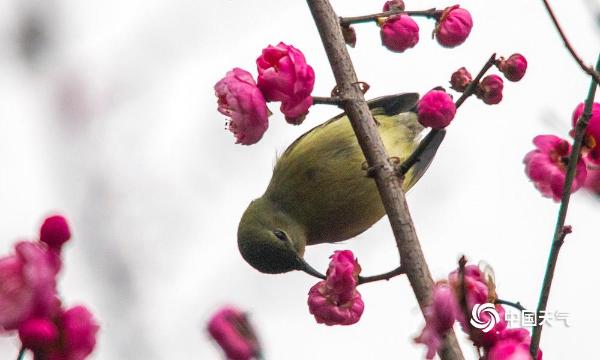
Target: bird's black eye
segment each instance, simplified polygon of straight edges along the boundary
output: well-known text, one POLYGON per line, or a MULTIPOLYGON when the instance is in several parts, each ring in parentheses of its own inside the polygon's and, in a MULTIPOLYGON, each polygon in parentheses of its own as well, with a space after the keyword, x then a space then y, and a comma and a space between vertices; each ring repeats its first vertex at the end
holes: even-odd
POLYGON ((287 235, 283 231, 279 230, 274 230, 273 233, 279 240, 284 241, 288 241, 287 235))

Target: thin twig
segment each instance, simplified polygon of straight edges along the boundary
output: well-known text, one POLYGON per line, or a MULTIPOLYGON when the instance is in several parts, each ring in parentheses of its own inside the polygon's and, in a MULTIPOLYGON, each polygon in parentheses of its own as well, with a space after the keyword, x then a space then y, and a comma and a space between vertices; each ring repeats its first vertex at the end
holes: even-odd
MULTIPOLYGON (((570 231, 570 227, 565 227, 565 223, 571 192, 573 182, 582 147, 584 136, 591 116, 591 112, 597 86, 597 81, 593 76, 586 100, 583 114, 576 124, 575 133, 572 149, 567 169, 558 216, 545 273, 539 300, 536 312, 538 317, 546 311, 547 304, 560 249, 565 237, 570 231)), ((532 339, 530 347, 530 351, 534 359, 536 358, 541 336, 542 328, 542 324, 537 324, 533 329, 532 339)), ((600 69, 600 54, 596 65, 596 69, 600 69)))
MULTIPOLYGON (((437 133, 442 130, 432 129, 420 142, 418 146, 408 158, 398 167, 397 171, 398 175, 403 176, 419 161, 422 154, 428 147, 431 142, 435 137, 437 133)), ((462 105, 469 96, 475 94, 478 83, 485 74, 494 64, 496 60, 496 55, 494 52, 490 57, 473 80, 469 84, 461 96, 456 102, 455 105, 457 109, 462 105)))
POLYGON ((24 359, 25 351, 26 353, 26 349, 23 345, 20 349, 19 354, 18 352, 17 360, 22 360, 24 359))
POLYGON ((395 269, 391 271, 381 274, 372 276, 362 277, 364 276, 359 276, 358 281, 358 285, 361 285, 367 283, 384 280, 389 280, 392 278, 405 273, 403 268, 400 266, 395 269))
POLYGON ((411 16, 418 16, 437 19, 441 15, 442 11, 432 8, 427 10, 413 11, 405 11, 397 9, 393 9, 385 12, 381 12, 367 15, 351 17, 340 17, 339 20, 341 26, 347 26, 353 24, 375 21, 380 18, 384 18, 396 15, 403 14, 411 16))
MULTIPOLYGON (((433 281, 418 239, 402 188, 402 181, 395 173, 393 165, 391 164, 372 114, 362 92, 342 34, 339 19, 328 0, 307 0, 336 80, 339 96, 345 100, 343 106, 353 128, 362 151, 370 167, 376 167, 374 178, 396 240, 401 262, 422 311, 428 306, 433 288, 433 281)), ((450 331, 439 354, 442 360, 453 360, 464 359, 454 333, 450 331)))
POLYGON ((595 79, 596 84, 600 84, 600 73, 598 69, 594 70, 594 68, 586 64, 583 60, 577 53, 572 45, 566 36, 552 8, 547 0, 543 0, 544 5, 546 9, 552 20, 555 27, 559 33, 562 39, 564 44, 575 61, 578 63, 582 70, 591 76, 595 79))
POLYGON ((312 96, 313 104, 319 104, 330 105, 341 106, 343 100, 337 97, 324 97, 312 96))
POLYGON ((521 303, 517 301, 518 302, 507 301, 509 300, 496 299, 495 302, 495 304, 499 304, 509 306, 514 308, 520 311, 525 311, 527 310, 521 303))

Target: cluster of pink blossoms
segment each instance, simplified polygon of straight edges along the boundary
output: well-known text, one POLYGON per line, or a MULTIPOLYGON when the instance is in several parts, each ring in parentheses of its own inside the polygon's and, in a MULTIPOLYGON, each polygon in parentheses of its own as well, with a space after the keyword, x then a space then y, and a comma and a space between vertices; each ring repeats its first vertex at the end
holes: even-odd
POLYGON ((268 117, 270 113, 266 102, 281 101, 280 111, 285 115, 286 122, 297 125, 303 121, 313 103, 311 94, 314 86, 315 75, 311 66, 307 64, 304 56, 300 50, 281 42, 276 46, 268 46, 257 59, 258 79, 256 83, 250 73, 240 68, 235 68, 227 73, 225 77, 216 83, 214 88, 218 101, 218 111, 229 117, 229 129, 236 138, 236 142, 245 145, 250 145, 259 141, 268 128, 268 117))
MULTIPOLYGON (((500 103, 503 97, 504 83, 502 77, 492 74, 484 77, 477 85, 474 94, 486 104, 493 105, 500 103)), ((517 53, 512 55, 507 59, 501 57, 495 61, 495 65, 507 80, 514 82, 520 81, 525 75, 527 67, 527 59, 522 55, 517 53)), ((450 80, 451 88, 458 92, 464 92, 472 81, 472 77, 469 71, 464 66, 453 73, 450 80)))
POLYGON ((358 278, 361 268, 351 251, 345 250, 343 251, 335 251, 331 258, 326 276, 326 280, 320 281, 311 288, 308 295, 308 304, 310 313, 314 316, 317 322, 329 325, 350 325, 359 321, 364 309, 364 304, 360 294, 356 289, 358 282, 358 278))
MULTIPOLYGON (((470 316, 474 307, 480 304, 494 303, 496 299, 494 284, 474 265, 466 265, 463 276, 456 270, 449 274, 448 280, 439 282, 435 286, 431 298, 431 302, 425 311, 426 325, 415 341, 427 346, 426 359, 433 359, 436 353, 440 348, 447 332, 453 327, 457 320, 475 346, 483 350, 488 360, 505 360, 530 359, 529 346, 531 340, 528 330, 521 328, 509 328, 504 316, 505 312, 504 308, 498 304, 494 308, 499 315, 499 319, 488 332, 473 327, 469 324, 470 316)), ((490 321, 492 315, 488 312, 481 312, 478 319, 484 323, 490 321)), ((536 360, 542 360, 542 354, 540 350, 536 360)))
MULTIPOLYGON (((545 196, 560 202, 566 177, 566 173, 571 153, 571 146, 568 141, 553 135, 538 135, 533 140, 536 149, 526 154, 524 159, 526 175, 532 180, 536 188, 545 196)), ((583 145, 582 155, 577 162, 575 176, 571 188, 572 193, 583 187, 600 194, 600 104, 594 103, 592 107, 592 112, 586 132, 583 145)), ((584 104, 580 103, 575 109, 572 116, 572 124, 574 129, 584 110, 584 104)))
POLYGON ((61 360, 83 360, 93 351, 96 341, 96 334, 99 328, 91 313, 84 306, 77 306, 67 309, 63 308, 56 289, 56 277, 61 267, 61 252, 63 244, 69 240, 71 235, 67 222, 62 216, 53 216, 46 219, 41 227, 39 241, 21 241, 16 244, 14 254, 0 258, 0 333, 9 333, 17 330, 23 346, 36 354, 36 359, 61 360))
MULTIPOLYGON (((440 45, 450 48, 455 47, 465 42, 471 31, 473 24, 472 18, 469 12, 458 5, 448 7, 437 14, 434 35, 440 45)), ((410 16, 404 13, 390 16, 382 20, 380 32, 382 43, 388 49, 395 52, 403 52, 410 48, 414 47, 419 41, 419 26, 410 16)), ((397 10, 404 11, 404 2, 397 0, 395 1, 388 1, 384 4, 383 11, 397 10)))
POLYGON ((261 350, 254 330, 244 313, 238 309, 232 306, 225 306, 216 312, 209 321, 208 326, 208 331, 210 335, 222 349, 229 360, 249 360, 260 356, 261 350))

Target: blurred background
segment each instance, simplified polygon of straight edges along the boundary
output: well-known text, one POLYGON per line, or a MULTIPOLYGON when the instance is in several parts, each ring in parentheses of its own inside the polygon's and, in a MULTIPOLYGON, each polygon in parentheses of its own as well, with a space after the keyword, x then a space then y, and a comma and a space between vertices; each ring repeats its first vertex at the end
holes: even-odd
MULTIPOLYGON (((284 41, 301 49, 316 71, 315 95, 328 95, 335 83, 305 2, 255 1, 132 0, 126 1, 2 0, 0 8, 0 254, 7 254, 16 240, 35 238, 43 217, 56 211, 69 217, 75 238, 68 244, 59 283, 66 305, 87 304, 102 324, 94 359, 221 359, 221 352, 206 338, 205 321, 221 304, 235 304, 247 310, 257 327, 268 359, 422 359, 425 349, 412 343, 424 323, 406 278, 365 285, 360 289, 367 308, 359 324, 348 327, 318 326, 306 307, 307 291, 316 280, 299 273, 275 276, 260 274, 247 265, 237 253, 236 225, 247 204, 265 191, 276 155, 300 134, 339 112, 334 107, 316 106, 301 126, 287 125, 274 105, 268 132, 260 143, 249 147, 236 145, 216 107, 213 84, 235 65, 256 73, 254 61, 264 46, 284 41)), ((434 22, 419 18, 421 43, 401 55, 381 48, 376 25, 357 25, 358 47, 350 50, 360 79, 372 85, 368 97, 412 90, 423 93, 436 86, 447 86, 450 74, 463 65, 475 74, 493 51, 506 56, 518 51, 529 59, 528 73, 520 83, 505 83, 504 101, 493 107, 471 98, 461 109, 429 171, 407 197, 434 278, 444 278, 455 266, 460 253, 476 263, 483 259, 495 269, 499 296, 535 308, 559 205, 541 196, 523 174, 522 160, 535 135, 549 133, 567 137, 572 109, 585 97, 590 82, 566 52, 540 1, 507 0, 499 2, 464 0, 460 4, 472 12, 475 24, 468 42, 453 50, 442 48, 429 37, 434 22)), ((558 324, 545 330, 541 341, 546 360, 588 357, 589 345, 597 342, 593 300, 600 296, 598 287, 587 283, 596 276, 599 199, 581 190, 573 197, 567 223, 574 227, 561 253, 548 309, 570 313, 571 328, 558 324)), ((384 219, 356 240, 307 249, 307 260, 323 270, 333 249, 352 249, 358 256, 365 275, 386 271, 398 265, 397 251, 388 222, 384 219)), ((557 13, 576 48, 588 63, 594 62, 599 49, 598 0, 554 1, 557 13)), ((360 15, 379 11, 384 1, 332 1, 339 15, 360 15)), ((13 336, 0 337, 0 359, 16 359, 19 343, 13 336)), ((453 4, 441 1, 406 1, 409 11, 453 4)), ((468 358, 476 358, 470 347, 463 347, 468 358)))

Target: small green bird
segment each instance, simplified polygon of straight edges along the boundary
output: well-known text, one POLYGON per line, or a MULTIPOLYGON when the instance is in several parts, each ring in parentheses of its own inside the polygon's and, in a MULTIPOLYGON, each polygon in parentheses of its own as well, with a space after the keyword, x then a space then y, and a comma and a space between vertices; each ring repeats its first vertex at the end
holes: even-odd
MULTIPOLYGON (((347 116, 343 113, 310 130, 295 140, 277 160, 269 186, 261 197, 251 202, 241 219, 238 230, 238 244, 242 257, 252 266, 263 273, 282 273, 294 270, 299 270, 318 275, 303 259, 305 245, 339 242, 353 237, 365 231, 386 214, 374 180, 367 176, 363 166, 365 160, 347 116)), ((369 101, 371 111, 378 123, 378 128, 389 157, 398 157, 401 162, 410 155, 418 145, 423 126, 418 123, 415 111, 418 94, 410 93, 387 96, 369 101)), ((404 191, 410 189, 426 171, 443 139, 445 132, 440 131, 406 175, 403 184, 404 191)))

